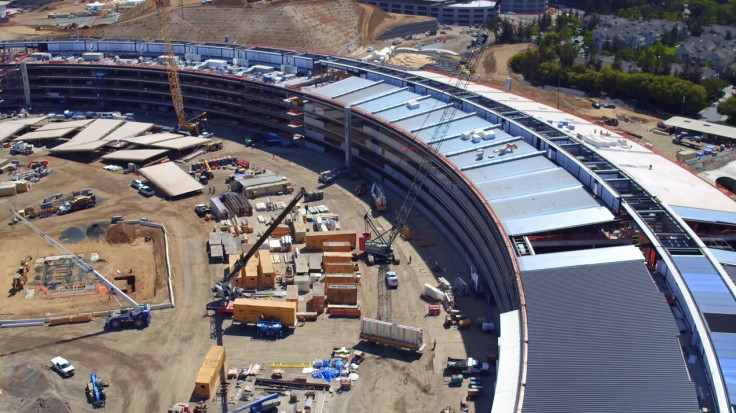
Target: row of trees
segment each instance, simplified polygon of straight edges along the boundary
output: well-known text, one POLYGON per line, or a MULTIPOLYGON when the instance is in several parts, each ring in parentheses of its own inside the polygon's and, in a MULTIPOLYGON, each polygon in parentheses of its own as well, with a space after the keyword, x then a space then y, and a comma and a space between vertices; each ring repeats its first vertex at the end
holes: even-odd
POLYGON ((578 62, 566 67, 562 58, 543 60, 540 50, 522 52, 512 57, 510 65, 513 70, 523 74, 526 79, 552 85, 556 84, 588 92, 594 95, 602 93, 621 98, 637 100, 650 103, 674 113, 693 113, 701 110, 708 105, 708 95, 704 86, 669 75, 656 75, 648 73, 625 73, 610 66, 600 70, 578 62))

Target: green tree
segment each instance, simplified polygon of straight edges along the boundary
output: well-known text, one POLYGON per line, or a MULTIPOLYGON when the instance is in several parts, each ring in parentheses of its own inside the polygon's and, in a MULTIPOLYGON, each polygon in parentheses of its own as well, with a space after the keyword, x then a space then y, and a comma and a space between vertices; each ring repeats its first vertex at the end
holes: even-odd
POLYGON ((723 97, 726 93, 722 90, 730 84, 726 81, 721 79, 716 79, 706 78, 701 83, 705 89, 706 93, 706 97, 709 102, 714 102, 723 97))
POLYGON ((718 104, 717 109, 718 113, 724 115, 728 115, 727 123, 736 124, 736 96, 733 96, 718 104))

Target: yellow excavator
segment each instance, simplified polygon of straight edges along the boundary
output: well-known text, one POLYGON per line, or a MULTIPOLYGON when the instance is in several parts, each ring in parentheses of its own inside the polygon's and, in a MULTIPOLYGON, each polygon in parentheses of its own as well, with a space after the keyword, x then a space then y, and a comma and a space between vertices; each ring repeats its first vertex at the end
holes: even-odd
POLYGON ((33 260, 32 256, 28 256, 21 261, 21 266, 18 272, 19 275, 13 278, 12 285, 12 294, 22 291, 27 283, 28 279, 28 274, 30 271, 31 264, 33 260))

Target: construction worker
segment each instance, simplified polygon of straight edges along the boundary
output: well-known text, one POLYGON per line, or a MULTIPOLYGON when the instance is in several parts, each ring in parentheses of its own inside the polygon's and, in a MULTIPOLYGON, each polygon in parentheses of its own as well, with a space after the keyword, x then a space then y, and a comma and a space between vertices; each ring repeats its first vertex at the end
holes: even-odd
POLYGON ((412 256, 410 255, 409 257, 408 264, 411 264, 412 260, 412 256))
POLYGON ((433 346, 432 351, 435 351, 437 343, 437 339, 435 338, 433 341, 433 346))

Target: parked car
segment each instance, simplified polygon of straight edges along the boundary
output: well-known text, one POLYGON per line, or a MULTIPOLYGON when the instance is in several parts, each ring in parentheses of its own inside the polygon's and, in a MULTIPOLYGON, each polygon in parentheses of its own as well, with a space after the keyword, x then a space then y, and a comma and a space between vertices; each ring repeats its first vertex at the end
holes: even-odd
POLYGON ((399 283, 398 278, 396 273, 392 271, 388 271, 387 273, 386 271, 386 283, 388 287, 394 288, 398 287, 399 283))
POLYGON ((132 187, 136 189, 138 189, 143 186, 144 186, 143 182, 140 180, 133 180, 131 184, 132 187))
POLYGON ((211 132, 203 132, 197 137, 202 138, 211 138, 213 135, 213 133, 211 132))
POLYGON ((62 377, 67 378, 73 376, 75 373, 75 367, 64 358, 59 355, 51 360, 52 369, 58 372, 62 377))
POLYGON ((138 192, 142 195, 146 197, 149 197, 154 195, 155 191, 146 185, 143 185, 138 188, 138 192))
POLYGON ((592 105, 592 107, 596 109, 600 109, 601 107, 600 103, 596 102, 593 102, 592 105))
POLYGON ((604 108, 615 109, 616 107, 616 105, 612 103, 607 103, 603 105, 604 108))
POLYGON ((366 52, 372 52, 374 50, 373 46, 369 46, 366 50, 368 51, 366 52))

